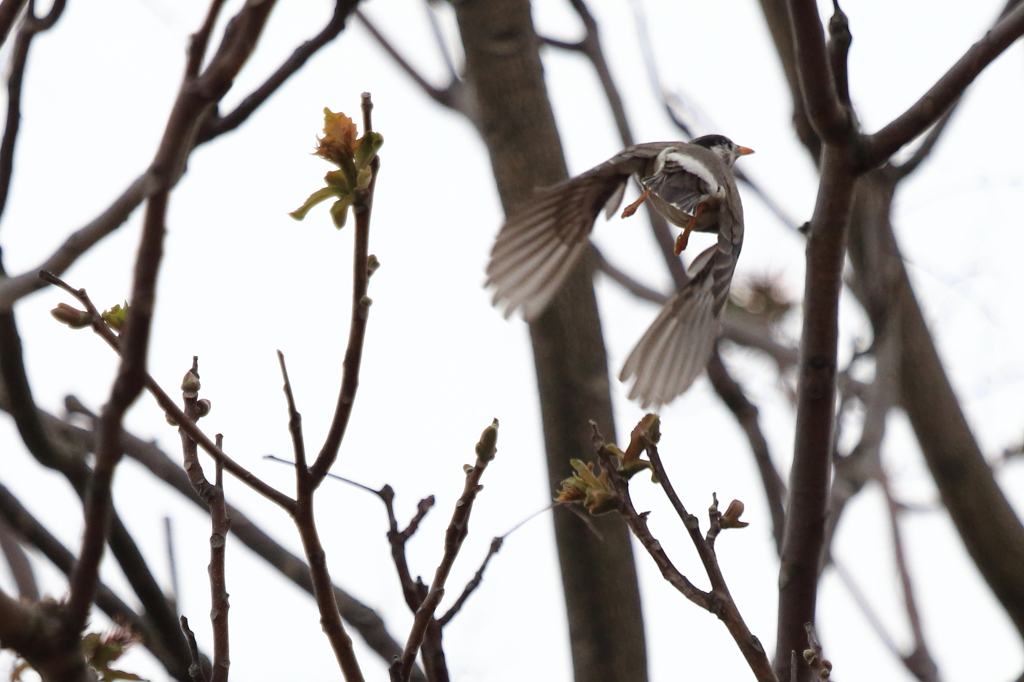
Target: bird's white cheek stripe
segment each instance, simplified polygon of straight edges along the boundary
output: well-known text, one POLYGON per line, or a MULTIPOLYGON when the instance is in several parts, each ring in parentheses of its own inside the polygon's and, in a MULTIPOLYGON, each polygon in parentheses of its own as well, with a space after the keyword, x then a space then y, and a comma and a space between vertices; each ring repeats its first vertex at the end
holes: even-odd
POLYGON ((718 196, 722 193, 722 189, 710 171, 703 163, 688 155, 677 152, 669 152, 666 156, 666 160, 670 160, 677 164, 684 170, 698 177, 708 185, 709 195, 718 196))

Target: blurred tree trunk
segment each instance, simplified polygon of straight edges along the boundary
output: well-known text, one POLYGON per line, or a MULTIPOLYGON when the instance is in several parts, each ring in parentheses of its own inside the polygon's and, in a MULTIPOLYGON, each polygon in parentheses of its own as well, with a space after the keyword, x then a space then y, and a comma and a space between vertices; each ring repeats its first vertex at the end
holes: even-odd
MULTIPOLYGON (((543 76, 538 46, 528 0, 465 1, 454 5, 466 56, 466 75, 476 104, 475 121, 487 145, 505 213, 510 215, 528 201, 533 190, 566 179, 567 172, 543 76)), ((619 516, 609 515, 593 520, 600 537, 570 511, 560 508, 553 514, 568 615, 575 679, 580 682, 639 682, 647 679, 645 643, 637 580, 628 531, 619 516)), ((615 440, 606 355, 591 277, 592 263, 582 262, 545 313, 531 325, 551 489, 571 473, 569 459, 594 459, 588 420, 594 420, 609 441, 615 440)))
POLYGON ((897 184, 904 176, 898 169, 888 166, 865 175, 857 185, 849 254, 863 294, 876 339, 886 333, 896 334, 901 348, 899 367, 900 403, 909 419, 944 504, 976 566, 1022 635, 1024 629, 1024 528, 998 485, 973 435, 949 381, 908 278, 889 218, 897 184))

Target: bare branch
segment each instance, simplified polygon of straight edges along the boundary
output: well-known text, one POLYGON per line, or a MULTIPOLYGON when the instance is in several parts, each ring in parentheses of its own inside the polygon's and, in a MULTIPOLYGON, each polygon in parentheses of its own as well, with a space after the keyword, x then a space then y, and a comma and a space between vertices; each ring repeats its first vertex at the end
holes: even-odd
MULTIPOLYGON (((288 511, 294 506, 294 500, 264 482, 220 450, 215 444, 157 383, 148 373, 144 379, 145 386, 155 398, 158 404, 187 435, 212 457, 221 462, 228 471, 258 492, 288 511)), ((75 289, 51 273, 42 270, 38 275, 41 280, 59 287, 71 294, 86 307, 92 318, 92 327, 116 352, 121 353, 121 340, 106 324, 84 289, 75 289)))
POLYGON ((467 584, 462 594, 448 611, 438 621, 441 627, 445 626, 461 609, 471 594, 478 588, 482 581, 483 575, 491 559, 501 548, 505 539, 514 532, 531 520, 543 513, 553 509, 558 503, 554 503, 535 512, 518 523, 503 535, 493 538, 489 550, 476 574, 467 584))
MULTIPOLYGON (((48 15, 42 19, 35 17, 35 2, 29 2, 27 12, 16 38, 14 48, 10 58, 10 73, 8 77, 8 86, 7 119, 4 133, 0 146, 0 216, 4 212, 9 191, 13 167, 15 146, 20 126, 21 114, 20 110, 23 81, 30 45, 36 35, 51 28, 60 17, 66 5, 66 0, 55 0, 48 15)), ((12 21, 17 14, 19 3, 9 2, 0 8, 0 14, 5 22, 12 21)), ((9 24, 3 28, 4 35, 9 29, 9 24)))
POLYGON ((827 45, 828 61, 831 73, 835 83, 837 97, 841 105, 849 109, 851 105, 849 88, 848 55, 852 40, 847 17, 841 9, 837 0, 833 0, 834 13, 828 24, 829 40, 827 45))
POLYGON ((816 2, 812 0, 789 0, 788 5, 795 49, 796 69, 808 118, 816 133, 827 143, 838 143, 849 137, 853 131, 851 111, 841 105, 827 55, 823 31, 816 2))
POLYGON ((356 0, 337 0, 332 17, 321 31, 313 38, 300 45, 284 63, 261 85, 249 95, 232 111, 222 116, 211 117, 206 120, 197 137, 197 145, 204 143, 236 128, 246 121, 250 116, 318 51, 337 37, 345 27, 347 19, 357 5, 356 0))
POLYGON ((205 20, 201 28, 191 36, 190 44, 187 52, 186 77, 193 78, 199 75, 202 64, 208 45, 210 36, 225 0, 211 0, 205 20))
POLYGON ((198 646, 194 634, 190 628, 186 617, 183 614, 180 618, 181 628, 186 637, 192 657, 192 662, 189 668, 189 675, 193 682, 208 682, 205 674, 199 662, 198 646))
POLYGON ((0 548, 5 558, 18 591, 19 598, 24 601, 33 602, 38 601, 40 597, 31 562, 21 545, 21 540, 18 535, 6 520, 0 515, 0 548))
POLYGON ((959 98, 939 119, 928 131, 928 132, 909 160, 893 168, 897 178, 901 179, 910 175, 919 167, 921 163, 929 157, 947 126, 960 101, 959 98))
POLYGON ((861 137, 860 167, 865 171, 884 162, 899 149, 922 133, 950 109, 963 92, 984 69, 1024 33, 1024 3, 1009 12, 982 38, 978 41, 909 109, 873 135, 861 137))
POLYGON ((601 252, 592 243, 591 247, 596 261, 596 268, 636 297, 653 303, 657 305, 663 305, 667 303, 669 297, 646 286, 630 277, 630 276, 607 261, 601 252))
MULTIPOLYGON (((174 678, 183 682, 187 681, 187 650, 184 652, 186 659, 182 659, 167 646, 168 639, 159 630, 158 621, 151 612, 148 619, 138 614, 105 585, 100 582, 96 597, 96 605, 114 621, 125 624, 133 632, 142 636, 143 645, 148 648, 174 678)), ((32 516, 4 486, 0 485, 0 518, 2 518, 65 575, 70 576, 74 568, 76 558, 32 516)))
MULTIPOLYGON (((209 567, 209 572, 211 591, 211 618, 214 642, 214 656, 212 682, 227 682, 230 664, 229 649, 229 631, 228 622, 229 602, 226 584, 225 560, 227 536, 230 530, 231 519, 228 515, 224 492, 223 465, 217 461, 214 489, 210 502, 210 513, 212 525, 212 533, 210 538, 211 556, 209 567)), ((218 433, 216 445, 222 449, 223 436, 218 433)))
POLYGON ((453 76, 449 85, 442 89, 437 88, 432 85, 407 61, 379 30, 364 12, 356 10, 354 14, 371 35, 406 75, 410 77, 424 93, 440 105, 460 112, 472 120, 473 116, 471 111, 465 106, 464 96, 465 84, 453 76))
POLYGON ((391 666, 392 678, 408 680, 416 657, 428 628, 433 620, 433 615, 444 595, 446 581, 464 540, 468 534, 468 523, 477 494, 482 488, 479 482, 488 464, 494 457, 496 449, 498 422, 495 418, 492 425, 485 429, 476 447, 476 457, 474 465, 466 467, 466 475, 463 492, 456 504, 445 537, 444 552, 428 592, 417 609, 402 658, 391 666))
POLYGON ((28 0, 3 0, 0 3, 0 46, 6 41, 10 30, 23 8, 26 4, 28 0))
POLYGON ((904 598, 904 604, 914 639, 914 647, 911 653, 901 657, 910 672, 923 682, 939 682, 938 668, 928 649, 924 636, 919 613, 914 595, 913 585, 908 567, 898 519, 900 508, 893 496, 884 470, 880 470, 879 481, 885 494, 895 557, 904 598))
POLYGON ((689 600, 718 617, 726 626, 755 676, 759 682, 777 682, 769 660, 760 642, 748 629, 732 598, 718 563, 713 546, 714 538, 720 527, 717 522, 721 515, 716 512, 707 538, 701 536, 697 518, 687 512, 668 478, 655 444, 645 435, 643 443, 658 481, 689 534, 712 586, 711 592, 704 592, 692 584, 673 564, 661 544, 648 530, 646 514, 637 514, 630 497, 628 481, 618 470, 616 457, 605 443, 596 425, 591 423, 594 445, 604 471, 608 473, 612 489, 618 500, 618 508, 627 524, 658 566, 666 580, 689 600))
POLYGON ((785 484, 774 466, 767 443, 758 423, 758 409, 746 396, 742 388, 732 377, 722 361, 720 353, 716 350, 712 355, 707 368, 708 376, 715 391, 733 414, 747 438, 756 461, 766 495, 773 525, 773 534, 776 544, 776 550, 781 553, 783 532, 785 523, 784 501, 786 495, 785 484))
MULTIPOLYGON (((312 595, 313 586, 309 568, 303 560, 288 551, 260 529, 239 510, 228 504, 227 509, 232 521, 232 534, 241 542, 301 589, 312 595)), ((381 618, 371 609, 335 585, 334 590, 335 599, 344 618, 353 625, 370 647, 389 663, 403 649, 387 631, 381 618)), ((158 478, 172 487, 205 512, 209 511, 207 504, 195 493, 184 471, 153 444, 125 434, 122 442, 127 455, 147 468, 158 478)), ((63 441, 76 443, 88 448, 93 440, 93 434, 43 413, 48 428, 59 432, 63 441)), ((94 415, 74 398, 68 398, 68 410, 95 419, 94 415)), ((423 674, 417 670, 413 674, 414 679, 423 680, 423 674)))
MULTIPOLYGON (((18 276, 0 281, 0 310, 11 308, 14 302, 42 287, 37 276, 39 269, 61 274, 83 254, 103 238, 121 226, 138 206, 155 191, 159 183, 157 169, 152 166, 143 173, 97 218, 71 235, 46 261, 18 276)), ((196 146, 238 127, 321 48, 335 38, 344 27, 345 20, 356 4, 353 0, 339 0, 334 15, 320 34, 297 49, 267 81, 241 102, 236 109, 220 118, 211 113, 200 120, 200 130, 193 141, 196 146)))
POLYGON ((903 656, 898 645, 886 629, 878 615, 874 610, 864 593, 857 584, 843 563, 833 558, 831 565, 850 594, 854 602, 864 615, 872 629, 890 652, 897 658, 902 660, 903 656))
POLYGON ((453 605, 441 618, 437 619, 441 627, 444 627, 461 609, 469 597, 482 582, 483 575, 491 559, 501 549, 504 539, 503 535, 492 539, 489 549, 480 567, 473 577, 466 585, 462 593, 453 605))
POLYGON ((301 415, 297 409, 285 362, 284 354, 279 349, 277 353, 283 380, 283 390, 285 394, 289 417, 289 430, 292 442, 297 477, 305 477, 309 475, 306 461, 305 446, 302 431, 302 420, 301 415))

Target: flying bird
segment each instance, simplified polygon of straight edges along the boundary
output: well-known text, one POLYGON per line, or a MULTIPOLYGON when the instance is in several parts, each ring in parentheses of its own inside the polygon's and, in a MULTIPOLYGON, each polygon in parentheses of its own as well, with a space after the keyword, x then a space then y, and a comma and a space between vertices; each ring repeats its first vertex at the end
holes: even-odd
POLYGON ((676 255, 685 248, 690 231, 718 233, 718 243, 698 255, 688 269, 691 280, 670 299, 627 358, 619 377, 622 382, 635 378, 628 397, 639 400, 643 408, 663 406, 684 392, 704 369, 720 331, 720 323, 743 238, 742 206, 732 170, 737 158, 754 152, 720 135, 708 135, 686 142, 654 142, 630 146, 604 163, 572 179, 538 192, 525 209, 508 219, 497 235, 487 270, 487 286, 494 288, 493 305, 504 308, 505 317, 520 309, 528 322, 540 315, 563 284, 587 246, 596 219, 602 208, 609 219, 621 204, 629 177, 634 177, 642 188, 641 197, 623 211, 622 218, 632 215, 646 200, 666 219, 683 230, 676 242, 676 255))

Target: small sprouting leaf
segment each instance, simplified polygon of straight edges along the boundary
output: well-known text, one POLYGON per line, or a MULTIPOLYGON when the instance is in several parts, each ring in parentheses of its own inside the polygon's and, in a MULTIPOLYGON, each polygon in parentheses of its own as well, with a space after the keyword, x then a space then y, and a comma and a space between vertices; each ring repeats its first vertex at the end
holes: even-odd
POLYGON ((378 133, 370 131, 366 133, 359 140, 355 152, 355 164, 357 169, 362 170, 368 167, 383 144, 383 137, 378 133))
POLYGON ((102 313, 101 316, 104 321, 110 328, 116 331, 120 331, 126 321, 129 310, 129 305, 127 301, 124 301, 123 305, 117 304, 102 313))
POLYGON ((318 139, 315 154, 340 166, 343 160, 352 160, 356 143, 357 128, 354 122, 342 112, 334 113, 325 107, 324 112, 324 136, 318 139))
POLYGON ((345 224, 347 217, 349 207, 354 203, 355 197, 353 194, 349 193, 340 197, 330 208, 330 213, 333 221, 336 228, 341 229, 345 224))
POLYGON ((334 196, 337 196, 337 190, 333 187, 324 187, 310 195, 301 207, 288 214, 296 220, 301 221, 311 209, 320 203, 329 199, 334 196))

